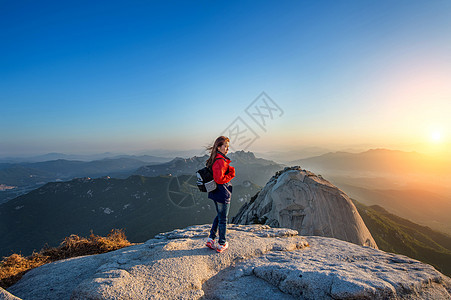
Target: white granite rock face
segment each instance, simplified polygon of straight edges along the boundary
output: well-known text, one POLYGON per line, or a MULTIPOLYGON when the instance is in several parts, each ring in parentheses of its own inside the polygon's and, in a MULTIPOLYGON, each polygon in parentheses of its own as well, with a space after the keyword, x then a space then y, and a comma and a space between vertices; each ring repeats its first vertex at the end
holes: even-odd
POLYGON ((20 298, 14 296, 2 288, 0 286, 0 300, 20 300, 20 298))
POLYGON ((373 248, 360 246, 339 240, 325 237, 300 237, 294 229, 272 228, 266 225, 229 225, 228 237, 231 248, 220 254, 204 246, 210 225, 199 225, 162 234, 142 244, 99 255, 87 256, 65 260, 42 266, 30 271, 16 284, 7 291, 23 299, 255 299, 450 299, 451 280, 430 266, 409 258, 384 252, 373 248))
POLYGON ((236 224, 252 224, 257 223, 270 225, 272 227, 282 227, 295 229, 302 235, 309 235, 331 237, 357 244, 377 248, 377 245, 349 197, 342 191, 323 178, 298 167, 292 167, 280 172, 269 181, 259 194, 254 202, 244 204, 232 222, 236 224))

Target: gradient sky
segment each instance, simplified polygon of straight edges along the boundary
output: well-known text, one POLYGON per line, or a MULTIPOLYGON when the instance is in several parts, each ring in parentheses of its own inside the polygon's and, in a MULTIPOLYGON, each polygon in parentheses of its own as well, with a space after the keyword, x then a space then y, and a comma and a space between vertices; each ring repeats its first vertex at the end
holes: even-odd
POLYGON ((39 154, 50 152, 78 153, 113 152, 134 152, 149 149, 197 149, 211 142, 239 116, 260 136, 248 149, 252 151, 289 150, 299 147, 319 146, 334 149, 349 147, 384 147, 421 151, 443 149, 449 144, 451 132, 451 1, 183 1, 0 1, 0 156, 39 154), (284 112, 266 122, 265 132, 244 111, 264 90, 284 112))

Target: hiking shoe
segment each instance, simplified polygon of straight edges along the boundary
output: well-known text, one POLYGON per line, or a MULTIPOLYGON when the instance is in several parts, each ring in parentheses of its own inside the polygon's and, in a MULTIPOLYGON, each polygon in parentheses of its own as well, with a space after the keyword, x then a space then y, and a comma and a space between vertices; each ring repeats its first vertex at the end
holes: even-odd
POLYGON ((227 243, 226 241, 224 245, 219 244, 219 245, 216 249, 217 252, 222 252, 227 249, 229 245, 228 246, 228 241, 227 243))
POLYGON ((213 250, 216 249, 215 244, 215 243, 214 239, 208 238, 207 243, 206 241, 206 246, 213 250))

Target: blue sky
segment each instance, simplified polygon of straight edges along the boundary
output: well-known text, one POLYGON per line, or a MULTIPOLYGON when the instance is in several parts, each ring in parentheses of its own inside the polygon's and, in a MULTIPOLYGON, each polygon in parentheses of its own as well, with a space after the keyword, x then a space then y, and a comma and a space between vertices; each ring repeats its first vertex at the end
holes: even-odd
POLYGON ((242 117, 260 137, 248 150, 257 151, 293 149, 297 147, 319 146, 335 149, 356 145, 424 150, 426 145, 437 147, 449 144, 451 100, 451 1, 57 1, 0 1, 0 106, 0 155, 35 154, 50 152, 80 153, 111 152, 134 152, 147 149, 196 149, 208 144, 238 117, 242 117), (264 132, 246 116, 245 109, 264 90, 283 110, 283 116, 268 121, 264 132), (432 143, 429 138, 438 134, 441 140, 432 143))

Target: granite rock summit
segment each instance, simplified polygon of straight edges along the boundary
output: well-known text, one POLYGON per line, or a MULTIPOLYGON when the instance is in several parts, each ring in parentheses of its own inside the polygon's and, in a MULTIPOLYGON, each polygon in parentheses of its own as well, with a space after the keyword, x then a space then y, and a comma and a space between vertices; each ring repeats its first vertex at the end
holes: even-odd
POLYGON ((288 167, 276 173, 259 193, 256 199, 244 204, 232 222, 238 224, 264 224, 274 227, 284 227, 297 230, 302 235, 309 235, 331 237, 339 239, 360 245, 372 247, 377 249, 377 245, 363 221, 352 201, 344 192, 320 176, 296 166, 297 167, 288 167))
POLYGON ((103 254, 73 258, 56 262, 31 270, 21 280, 6 291, 0 291, 0 299, 233 299, 450 299, 451 279, 441 274, 431 266, 404 256, 387 253, 370 247, 364 247, 336 239, 324 237, 301 237, 296 230, 281 228, 271 228, 266 225, 230 225, 228 229, 229 249, 222 253, 217 253, 206 247, 205 242, 211 225, 199 225, 160 234, 144 243, 103 254))

